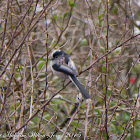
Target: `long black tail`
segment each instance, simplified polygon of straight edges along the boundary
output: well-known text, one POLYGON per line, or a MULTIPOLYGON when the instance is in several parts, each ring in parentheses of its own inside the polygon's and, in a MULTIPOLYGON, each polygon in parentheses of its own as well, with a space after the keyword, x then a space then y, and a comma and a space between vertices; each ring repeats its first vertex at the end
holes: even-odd
POLYGON ((90 96, 87 92, 83 86, 78 80, 75 76, 69 76, 70 80, 76 85, 82 94, 82 96, 86 99, 90 98, 90 96))

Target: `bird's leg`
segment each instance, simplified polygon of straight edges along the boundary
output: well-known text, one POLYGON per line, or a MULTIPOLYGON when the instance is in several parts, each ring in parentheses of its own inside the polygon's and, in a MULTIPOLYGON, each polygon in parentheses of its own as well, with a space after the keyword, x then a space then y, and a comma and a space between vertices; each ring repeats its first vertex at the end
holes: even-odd
POLYGON ((65 83, 66 79, 65 80, 64 78, 62 87, 64 88, 65 87, 65 83))

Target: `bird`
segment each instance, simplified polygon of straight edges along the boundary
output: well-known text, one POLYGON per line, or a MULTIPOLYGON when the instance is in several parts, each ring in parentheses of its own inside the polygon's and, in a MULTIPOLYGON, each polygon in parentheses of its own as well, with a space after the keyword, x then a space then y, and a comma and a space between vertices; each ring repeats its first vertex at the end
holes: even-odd
POLYGON ((76 77, 77 73, 78 75, 77 70, 75 64, 69 56, 68 54, 61 50, 55 50, 51 53, 50 60, 50 66, 53 73, 54 74, 58 77, 62 79, 66 79, 69 78, 80 91, 82 95, 85 99, 87 99, 91 98, 90 95, 89 95, 84 87, 79 81, 76 77))

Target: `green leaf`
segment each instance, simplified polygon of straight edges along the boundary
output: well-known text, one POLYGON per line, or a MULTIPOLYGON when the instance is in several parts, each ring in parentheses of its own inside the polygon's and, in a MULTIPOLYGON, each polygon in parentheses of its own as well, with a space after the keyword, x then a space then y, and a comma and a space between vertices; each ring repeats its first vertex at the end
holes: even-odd
POLYGON ((136 120, 134 126, 137 127, 135 126, 140 126, 140 120, 136 120))
POLYGON ((55 46, 55 44, 57 48, 58 44, 56 45, 56 42, 54 39, 51 44, 52 49, 53 48, 55 46))
POLYGON ((64 19, 68 14, 68 11, 66 11, 63 16, 64 19))
POLYGON ((106 69, 106 66, 102 66, 101 71, 101 72, 105 73, 106 69))
POLYGON ((44 118, 48 120, 52 118, 51 117, 50 114, 47 114, 47 113, 43 115, 43 119, 44 118))
POLYGON ((41 70, 45 63, 45 62, 42 61, 38 63, 38 70, 41 70))
POLYGON ((72 0, 68 0, 70 1, 68 3, 70 7, 74 7, 75 5, 75 4, 72 0))
POLYGON ((47 60, 41 57, 38 59, 41 61, 45 61, 47 60))
POLYGON ((55 111, 58 111, 57 105, 52 105, 52 109, 55 111))
POLYGON ((89 57, 86 59, 90 60, 91 58, 91 56, 87 56, 89 57))
POLYGON ((134 68, 133 67, 133 71, 136 73, 139 73, 140 67, 139 63, 138 65, 137 63, 134 68))
POLYGON ((36 126, 34 125, 38 124, 39 120, 39 117, 35 116, 35 118, 34 116, 30 122, 31 127, 32 126, 36 126))
POLYGON ((17 26, 14 25, 12 25, 12 29, 13 29, 17 26))
POLYGON ((95 115, 100 115, 99 109, 95 109, 94 112, 95 115))
POLYGON ((80 127, 80 123, 78 122, 73 121, 72 124, 74 127, 80 127))
POLYGON ((15 103, 16 108, 20 105, 20 101, 17 101, 16 105, 15 103))
POLYGON ((56 105, 57 104, 62 104, 62 101, 58 99, 53 99, 51 102, 51 103, 56 105))
POLYGON ((14 76, 15 78, 19 78, 20 76, 20 74, 15 74, 14 76))
POLYGON ((112 89, 108 88, 107 96, 110 96, 111 94, 111 90, 112 89))
POLYGON ((100 46, 100 50, 104 55, 105 51, 105 48, 101 47, 100 46))
POLYGON ((57 16, 55 13, 53 16, 53 20, 56 20, 57 16))
POLYGON ((118 10, 119 9, 115 6, 114 6, 111 11, 112 14, 117 14, 118 10))
POLYGON ((104 15, 104 13, 98 16, 99 24, 101 27, 102 25, 104 15))
POLYGON ((86 38, 85 38, 81 40, 79 44, 80 46, 84 46, 88 44, 88 42, 86 38))
POLYGON ((104 12, 102 15, 101 13, 98 17, 98 18, 100 21, 103 16, 104 18, 104 12))
POLYGON ((130 118, 130 114, 126 113, 125 112, 123 116, 124 120, 125 121, 127 122, 130 118))
POLYGON ((29 13, 33 12, 34 6, 31 6, 30 11, 29 9, 29 13))
POLYGON ((19 68, 16 68, 15 71, 17 73, 19 73, 19 68))
POLYGON ((135 134, 136 138, 140 138, 140 129, 138 130, 139 129, 135 130, 135 134))
POLYGON ((119 54, 121 52, 121 48, 117 48, 116 50, 115 48, 115 54, 119 54))
POLYGON ((85 106, 85 103, 83 103, 79 106, 82 108, 86 107, 85 106))

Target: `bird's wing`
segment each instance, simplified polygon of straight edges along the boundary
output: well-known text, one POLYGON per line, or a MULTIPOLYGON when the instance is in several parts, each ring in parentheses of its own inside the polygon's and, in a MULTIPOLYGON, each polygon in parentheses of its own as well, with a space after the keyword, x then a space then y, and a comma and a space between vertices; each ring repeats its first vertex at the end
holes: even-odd
POLYGON ((53 69, 57 71, 62 72, 70 76, 74 76, 75 75, 75 71, 74 71, 70 68, 69 67, 64 65, 55 64, 51 66, 53 67, 53 69))
POLYGON ((70 61, 68 63, 68 67, 69 67, 73 70, 75 74, 73 75, 77 75, 78 73, 74 63, 70 58, 70 61))

